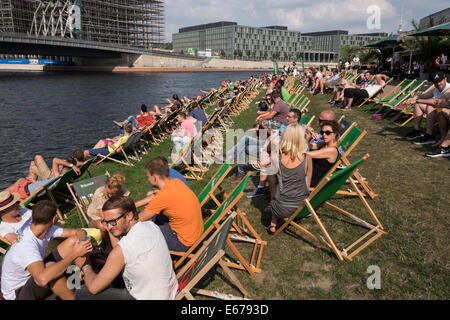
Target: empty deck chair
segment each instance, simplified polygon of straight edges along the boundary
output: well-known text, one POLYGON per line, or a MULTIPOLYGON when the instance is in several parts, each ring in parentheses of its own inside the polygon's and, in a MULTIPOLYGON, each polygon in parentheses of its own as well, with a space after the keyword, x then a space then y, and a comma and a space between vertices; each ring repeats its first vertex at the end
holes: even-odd
POLYGON ((220 225, 214 233, 203 245, 198 251, 180 271, 177 275, 178 283, 178 293, 175 300, 180 300, 184 298, 191 300, 195 300, 193 294, 202 295, 219 299, 230 300, 242 300, 243 298, 236 297, 231 295, 227 295, 214 291, 215 292, 194 288, 207 273, 213 270, 214 266, 219 265, 224 271, 233 285, 240 290, 244 298, 248 297, 248 293, 233 273, 226 264, 222 257, 225 255, 224 247, 226 242, 229 241, 229 232, 236 214, 233 213, 220 225))

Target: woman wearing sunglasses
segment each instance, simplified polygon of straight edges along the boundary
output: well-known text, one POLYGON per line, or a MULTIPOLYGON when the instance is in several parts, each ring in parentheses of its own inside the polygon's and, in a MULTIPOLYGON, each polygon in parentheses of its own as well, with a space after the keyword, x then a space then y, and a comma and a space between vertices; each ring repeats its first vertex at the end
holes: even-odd
POLYGON ((319 124, 321 129, 320 133, 323 138, 323 142, 318 143, 317 145, 313 145, 311 150, 307 154, 312 158, 313 166, 313 172, 311 180, 311 187, 316 187, 319 182, 332 167, 338 159, 338 150, 337 146, 338 144, 336 138, 339 132, 339 124, 335 121, 323 121, 319 124))

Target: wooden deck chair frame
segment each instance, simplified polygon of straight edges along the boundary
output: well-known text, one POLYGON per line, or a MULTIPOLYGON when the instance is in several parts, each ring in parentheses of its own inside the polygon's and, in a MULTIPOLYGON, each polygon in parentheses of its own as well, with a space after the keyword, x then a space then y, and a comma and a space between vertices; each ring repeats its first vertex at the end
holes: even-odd
POLYGON ((195 138, 192 139, 178 150, 177 154, 175 159, 170 166, 170 168, 174 168, 180 166, 180 165, 184 166, 183 170, 188 172, 191 174, 186 174, 182 175, 187 179, 192 180, 202 180, 205 173, 206 173, 207 169, 201 162, 197 157, 193 151, 192 153, 193 143, 195 138), (189 160, 185 159, 189 156, 189 160), (192 161, 194 163, 188 163, 192 161))
POLYGON ((234 210, 237 216, 233 224, 232 233, 227 241, 228 245, 237 258, 237 262, 227 261, 225 262, 227 266, 241 270, 246 270, 251 275, 262 272, 261 267, 262 254, 267 242, 262 240, 250 223, 243 212, 237 208, 237 204, 243 196, 245 187, 251 174, 249 172, 226 198, 207 220, 204 224, 204 231, 200 238, 195 242, 187 252, 172 252, 170 254, 181 257, 173 264, 177 269, 183 262, 199 245, 211 232, 230 211, 234 210), (233 241, 249 243, 253 246, 250 259, 246 259, 233 242, 233 241))
MULTIPOLYGON (((391 119, 391 123, 392 122, 398 126, 402 127, 409 123, 410 121, 414 119, 414 112, 412 107, 409 107, 405 106, 405 108, 402 108, 397 105, 396 107, 391 107, 391 110, 399 111, 399 112, 395 117, 391 119), (404 114, 405 115, 409 115, 409 116, 404 122, 400 124, 396 122, 400 117, 400 116, 404 114)), ((402 101, 402 102, 407 99, 413 96, 417 91, 416 89, 414 92, 407 96, 402 101)), ((434 86, 430 86, 424 93, 428 93, 429 91, 434 90, 434 86)), ((423 117, 426 117, 425 113, 423 117)))
POLYGON ((227 160, 218 170, 199 194, 198 196, 201 207, 211 199, 212 199, 218 207, 222 204, 218 200, 214 194, 216 191, 218 189, 224 192, 220 185, 231 170, 232 168, 231 163, 231 159, 227 159, 227 160))
POLYGON ((175 299, 178 300, 185 298, 189 300, 195 300, 193 293, 196 294, 224 300, 244 300, 249 296, 247 291, 222 259, 225 253, 223 249, 225 238, 228 238, 229 229, 236 214, 233 213, 219 226, 210 239, 207 240, 200 249, 180 271, 177 275, 179 282, 179 290, 175 299), (219 265, 225 272, 231 282, 242 294, 243 298, 233 296, 201 289, 194 288, 198 283, 215 265, 219 265), (220 249, 214 249, 218 245, 220 249))
POLYGON ((0 255, 5 255, 7 251, 12 244, 8 240, 3 237, 0 236, 0 255))
MULTIPOLYGON (((68 189, 72 196, 75 202, 76 207, 80 221, 81 225, 83 225, 83 220, 85 221, 87 226, 89 226, 89 219, 85 210, 88 210, 82 204, 80 199, 79 196, 75 190, 73 186, 74 183, 67 183, 67 185, 68 189)), ((101 177, 101 176, 96 176, 98 177, 92 177, 88 179, 78 182, 81 183, 90 180, 92 180, 101 177)), ((106 172, 103 176, 106 176, 106 178, 110 177, 110 173, 106 171, 106 172)))
POLYGON ((86 172, 88 172, 90 176, 89 169, 90 165, 93 163, 96 158, 95 156, 84 163, 80 168, 80 176, 77 176, 73 169, 68 170, 63 174, 57 177, 52 179, 47 183, 25 199, 21 200, 21 206, 26 207, 32 206, 32 201, 41 196, 47 194, 52 202, 56 205, 58 218, 63 222, 66 217, 61 212, 56 201, 56 197, 60 197, 65 199, 69 198, 64 194, 58 192, 58 189, 66 187, 68 182, 74 180, 78 177, 80 177, 86 172))
POLYGON ((349 179, 357 192, 360 200, 367 211, 373 220, 374 224, 370 224, 362 219, 339 207, 329 202, 330 199, 341 186, 334 186, 333 183, 337 185, 345 183, 345 181, 370 155, 367 154, 361 159, 350 165, 342 171, 338 172, 332 176, 322 180, 317 187, 304 202, 283 224, 275 233, 275 236, 281 233, 287 226, 291 225, 298 229, 309 236, 316 241, 323 243, 335 254, 340 261, 347 260, 351 261, 357 254, 381 236, 386 233, 371 207, 361 193, 356 187, 351 179, 349 179), (342 250, 337 249, 336 245, 330 234, 315 211, 324 205, 345 216, 350 218, 357 223, 369 229, 369 231, 357 240, 342 250), (318 237, 311 232, 294 221, 297 217, 305 217, 309 212, 312 216, 323 235, 318 237), (327 191, 332 194, 327 195, 327 191), (325 199, 320 199, 321 195, 325 199), (325 193, 324 197, 321 192, 325 193), (317 195, 319 199, 315 198, 317 195), (329 191, 328 188, 332 189, 329 191))
MULTIPOLYGON (((351 152, 359 143, 362 139, 367 133, 367 131, 358 129, 360 133, 354 140, 352 144, 342 153, 342 149, 339 149, 339 156, 337 161, 322 179, 323 180, 328 177, 335 173, 340 165, 346 166, 350 165, 350 160, 349 162, 348 157, 351 152)), ((361 174, 356 170, 352 175, 352 179, 348 179, 350 180, 355 179, 360 186, 365 190, 360 193, 364 196, 368 196, 372 199, 378 196, 374 191, 368 184, 367 180, 361 176, 361 174)), ((355 121, 346 131, 340 138, 338 142, 338 148, 344 141, 347 136, 351 133, 353 128, 357 128, 357 124, 355 121)), ((354 191, 339 190, 336 194, 351 196, 358 196, 359 194, 356 190, 354 191)), ((311 192, 316 188, 310 188, 311 192)))
POLYGON ((368 102, 371 101, 375 101, 372 99, 380 93, 380 92, 384 92, 384 89, 388 83, 389 83, 394 79, 390 77, 385 81, 384 85, 379 88, 371 97, 364 99, 362 103, 357 106, 357 108, 360 108, 368 102))
MULTIPOLYGON (((135 143, 137 143, 144 132, 138 131, 132 134, 125 143, 120 146, 114 151, 105 156, 100 154, 97 155, 100 160, 93 165, 97 166, 104 161, 109 160, 126 166, 133 167, 134 165, 126 151, 126 150, 131 149, 136 152, 133 148, 135 143), (121 155, 126 160, 119 160, 114 158, 115 155, 121 155)), ((137 158, 139 156, 136 154, 137 158)))
POLYGON ((315 118, 315 116, 302 115, 302 117, 299 122, 300 125, 305 124, 303 125, 310 126, 311 126, 312 123, 315 118), (309 117, 309 120, 308 121, 304 123, 303 121, 302 123, 302 119, 307 118, 305 117, 309 117))

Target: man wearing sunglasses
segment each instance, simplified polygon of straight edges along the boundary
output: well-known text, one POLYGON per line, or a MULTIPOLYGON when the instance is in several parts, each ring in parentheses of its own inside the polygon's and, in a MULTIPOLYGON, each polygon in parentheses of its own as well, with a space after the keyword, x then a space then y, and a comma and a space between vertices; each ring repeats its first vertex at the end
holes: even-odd
POLYGON ((75 292, 75 299, 80 300, 162 300, 174 299, 178 288, 178 283, 174 272, 170 255, 165 239, 159 228, 152 221, 139 222, 139 215, 133 200, 125 196, 120 196, 109 199, 102 208, 104 219, 101 223, 116 240, 105 264, 97 275, 91 267, 88 257, 76 262, 78 266, 82 271, 84 285, 75 292), (117 285, 115 280, 121 273, 126 288, 117 285))

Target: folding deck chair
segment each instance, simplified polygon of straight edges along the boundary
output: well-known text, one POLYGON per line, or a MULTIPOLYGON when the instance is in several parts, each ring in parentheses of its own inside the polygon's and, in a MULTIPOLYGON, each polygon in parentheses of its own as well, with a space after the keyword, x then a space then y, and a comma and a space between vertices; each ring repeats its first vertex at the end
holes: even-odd
POLYGON ((214 233, 203 245, 198 251, 180 271, 176 276, 179 282, 176 300, 180 300, 184 298, 191 300, 195 300, 192 294, 197 294, 224 300, 241 300, 248 297, 248 293, 233 273, 226 264, 222 257, 225 255, 224 247, 226 241, 229 241, 229 230, 237 213, 232 213, 217 229, 214 233), (205 275, 216 265, 222 267, 231 282, 242 294, 245 298, 240 298, 230 295, 199 289, 194 288, 205 275))
POLYGON ((132 133, 126 142, 120 146, 114 151, 105 156, 100 154, 97 155, 100 160, 93 165, 97 166, 103 162, 103 161, 108 160, 131 167, 135 165, 135 163, 131 162, 130 159, 133 159, 128 152, 133 152, 138 162, 140 158, 137 153, 135 148, 135 144, 139 142, 144 132, 142 131, 136 131, 132 133), (125 160, 120 160, 115 158, 117 156, 122 156, 125 160))
POLYGON ((209 170, 202 163, 200 159, 196 156, 195 152, 191 152, 195 146, 193 146, 195 140, 194 136, 189 142, 184 145, 174 154, 170 157, 175 160, 168 166, 173 169, 177 167, 182 172, 189 172, 183 175, 186 179, 195 180, 199 180, 203 179, 204 174, 209 170))
POLYGON ((302 115, 301 119, 299 120, 299 124, 302 125, 310 126, 313 121, 315 118, 314 114, 313 116, 306 115, 302 115))
POLYGON ((89 219, 87 215, 87 211, 89 206, 92 202, 92 198, 96 190, 101 187, 104 186, 109 176, 110 176, 107 171, 106 174, 81 181, 73 183, 67 183, 67 186, 75 202, 80 221, 83 226, 83 218, 87 225, 89 225, 89 219))
POLYGON ((384 234, 386 233, 383 227, 368 203, 354 183, 349 177, 355 172, 369 156, 367 155, 344 169, 334 174, 323 179, 301 206, 289 218, 285 220, 282 226, 278 228, 274 235, 278 235, 289 226, 293 226, 306 234, 316 241, 325 244, 337 257, 341 261, 345 259, 350 261, 362 250, 384 234), (332 238, 318 214, 317 210, 324 205, 351 219, 358 224, 370 230, 357 240, 345 248, 339 250, 335 242, 332 238), (374 224, 370 224, 364 220, 337 206, 329 202, 329 201, 337 192, 348 179, 357 192, 360 200, 372 219, 374 224), (295 222, 294 220, 303 218, 311 214, 315 223, 317 224, 322 234, 318 237, 304 227, 295 222))
POLYGON ((356 107, 359 108, 363 106, 363 105, 369 101, 373 101, 373 98, 379 94, 380 92, 384 92, 384 89, 388 83, 389 83, 394 79, 392 78, 387 78, 384 84, 374 93, 367 98, 363 100, 363 102, 356 107))
MULTIPOLYGON (((4 238, 0 236, 0 257, 1 257, 6 254, 6 251, 10 248, 12 244, 7 240, 4 238)), ((2 260, 1 262, 0 260, 0 268, 1 266, 2 260)))
POLYGON ((226 266, 242 270, 246 270, 251 274, 262 272, 260 265, 264 247, 267 243, 263 241, 248 220, 243 212, 237 208, 237 204, 244 194, 244 190, 250 175, 249 173, 226 198, 207 220, 204 224, 204 230, 202 234, 187 252, 171 252, 172 255, 181 257, 173 263, 176 270, 191 254, 200 244, 225 217, 232 209, 236 214, 236 218, 233 224, 233 228, 232 233, 227 241, 228 245, 237 258, 238 262, 226 261, 226 266), (248 261, 237 248, 233 241, 248 243, 252 244, 252 250, 250 259, 248 261))
MULTIPOLYGON (((337 161, 335 163, 325 176, 321 180, 321 181, 330 176, 336 172, 336 170, 344 168, 350 164, 348 157, 352 150, 358 145, 361 140, 367 133, 366 130, 362 131, 357 127, 357 123, 354 121, 338 141, 338 152, 339 152, 337 161)), ((349 180, 356 179, 355 185, 359 184, 365 191, 360 193, 364 196, 368 196, 373 199, 378 196, 369 185, 366 179, 362 177, 358 171, 356 171, 350 176, 353 176, 349 180)), ((336 193, 343 195, 352 196, 359 196, 359 192, 351 190, 351 191, 340 190, 336 193)), ((314 187, 309 189, 314 190, 314 187)))
POLYGON ((225 178, 232 169, 231 165, 231 161, 229 158, 219 169, 199 194, 198 197, 201 207, 210 199, 212 199, 218 207, 222 204, 218 200, 214 194, 214 193, 218 188, 223 195, 224 191, 220 185, 225 178))

